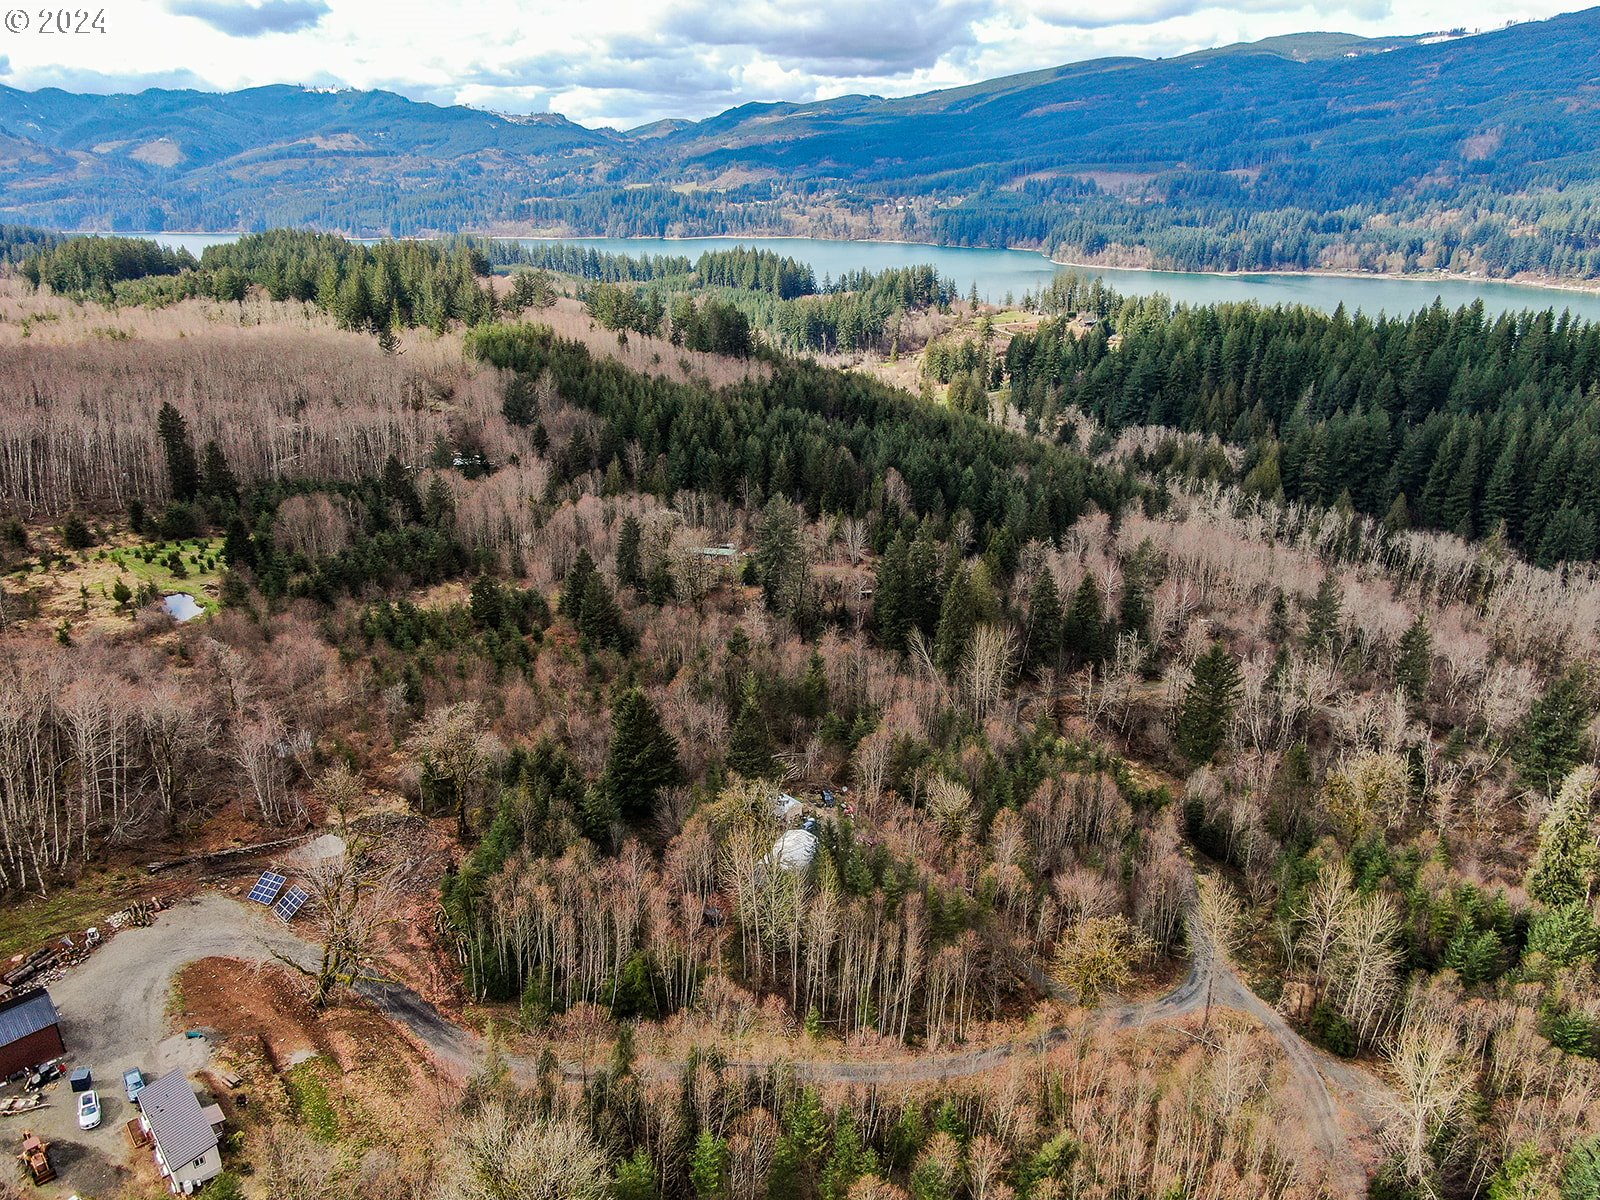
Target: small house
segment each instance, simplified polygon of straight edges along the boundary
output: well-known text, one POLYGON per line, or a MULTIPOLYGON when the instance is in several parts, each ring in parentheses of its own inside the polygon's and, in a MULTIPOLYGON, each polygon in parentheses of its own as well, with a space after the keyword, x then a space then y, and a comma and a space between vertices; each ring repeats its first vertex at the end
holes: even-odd
POLYGON ((59 1016, 47 991, 37 988, 18 993, 0 1005, 0 1079, 64 1055, 65 1047, 59 1028, 59 1016))
POLYGON ((156 1163, 173 1193, 190 1194, 222 1172, 218 1131, 224 1119, 219 1105, 202 1106, 186 1075, 180 1071, 173 1071, 144 1086, 138 1097, 142 1125, 152 1138, 156 1163))

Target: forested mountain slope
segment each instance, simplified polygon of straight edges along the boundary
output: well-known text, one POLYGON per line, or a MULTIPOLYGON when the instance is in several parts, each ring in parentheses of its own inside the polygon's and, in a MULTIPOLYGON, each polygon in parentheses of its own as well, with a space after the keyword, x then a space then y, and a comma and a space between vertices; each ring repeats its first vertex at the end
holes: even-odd
POLYGON ((1370 40, 1310 33, 1161 60, 1100 59, 898 100, 853 96, 809 104, 750 104, 694 124, 662 122, 630 135, 584 129, 556 116, 521 118, 413 103, 391 94, 264 88, 223 95, 162 91, 113 98, 0 89, 0 216, 49 226, 231 228, 293 223, 364 233, 410 233, 468 228, 577 233, 695 233, 753 229, 907 236, 974 244, 1029 244, 1076 259, 1193 268, 1453 269, 1499 274, 1600 275, 1594 212, 1600 64, 1600 9, 1470 37, 1370 40))

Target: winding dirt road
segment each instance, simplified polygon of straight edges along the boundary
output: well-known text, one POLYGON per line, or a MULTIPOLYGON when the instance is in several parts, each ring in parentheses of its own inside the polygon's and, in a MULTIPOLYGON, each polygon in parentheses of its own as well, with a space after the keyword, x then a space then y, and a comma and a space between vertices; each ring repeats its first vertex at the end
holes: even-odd
MULTIPOLYGON (((316 961, 317 949, 262 909, 208 892, 163 914, 152 927, 123 930, 50 989, 62 1016, 63 1034, 77 1062, 105 1069, 119 1062, 159 1063, 158 1049, 167 1037, 165 1014, 173 976, 189 963, 212 956, 264 962, 279 954, 308 965, 316 961)), ((1214 951, 1197 921, 1189 922, 1192 953, 1186 977, 1171 991, 1148 1002, 1103 1007, 1095 1015, 1102 1022, 1125 1030, 1180 1019, 1212 1005, 1245 1013, 1263 1026, 1283 1050, 1301 1111, 1299 1119, 1320 1151, 1331 1188, 1340 1196, 1359 1197, 1365 1194, 1366 1176, 1327 1084, 1327 1074, 1354 1096, 1357 1124, 1368 1125, 1364 1111, 1382 1090, 1379 1082, 1358 1069, 1329 1059, 1299 1036, 1277 1011, 1257 997, 1214 951)), ((984 1074, 1016 1057, 1033 1055, 1070 1037, 1068 1030, 1057 1028, 1017 1043, 881 1060, 796 1060, 790 1064, 798 1077, 824 1082, 867 1084, 925 1083, 984 1074)), ((396 982, 364 984, 360 991, 380 1011, 424 1044, 443 1067, 465 1075, 483 1058, 483 1041, 477 1034, 451 1022, 417 993, 396 982)), ((512 1057, 507 1063, 515 1077, 531 1082, 537 1070, 533 1059, 512 1057)), ((679 1063, 645 1058, 636 1068, 650 1074, 676 1073, 679 1063)), ((732 1061, 729 1068, 754 1072, 768 1069, 774 1061, 732 1061)), ((580 1064, 563 1064, 564 1074, 579 1078, 585 1071, 580 1064)))

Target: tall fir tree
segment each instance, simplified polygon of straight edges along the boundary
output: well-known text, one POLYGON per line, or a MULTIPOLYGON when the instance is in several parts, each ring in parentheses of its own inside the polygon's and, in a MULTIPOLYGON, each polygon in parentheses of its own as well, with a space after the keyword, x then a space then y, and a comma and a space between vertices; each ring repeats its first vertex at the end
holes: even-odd
POLYGON ((1513 757, 1524 785, 1543 791, 1550 791, 1583 759, 1586 730, 1596 711, 1589 675, 1581 664, 1571 668, 1554 682, 1532 706, 1516 735, 1513 757))
POLYGON ((596 570, 594 562, 587 549, 580 549, 569 569, 558 597, 558 611, 576 624, 578 619, 589 580, 596 570))
POLYGON ((1432 674, 1433 662, 1432 638, 1425 617, 1420 613, 1399 641, 1396 668, 1396 680, 1412 704, 1421 704, 1426 697, 1432 674))
POLYGON ((916 614, 908 592, 908 547, 903 537, 897 533, 878 562, 873 597, 873 616, 875 631, 880 645, 889 650, 899 652, 904 651, 916 614))
POLYGON ((214 440, 209 440, 205 446, 202 471, 199 489, 200 493, 220 501, 236 501, 238 497, 238 487, 236 479, 219 444, 214 440))
POLYGON ((624 517, 619 529, 616 556, 616 571, 619 586, 638 588, 644 581, 641 556, 642 527, 637 517, 631 513, 624 517))
POLYGON ((952 573, 944 594, 934 645, 934 658, 936 665, 948 675, 955 676, 978 621, 977 603, 970 573, 964 565, 958 565, 952 573))
POLYGON ((1092 574, 1086 573, 1075 592, 1064 621, 1063 640, 1066 651, 1076 663, 1097 663, 1105 657, 1107 651, 1104 612, 1100 590, 1092 574))
POLYGON ((586 578, 576 623, 580 636, 592 647, 613 649, 624 652, 630 647, 631 639, 620 609, 603 576, 597 571, 590 571, 586 578))
POLYGON ((1047 567, 1038 572, 1029 594, 1026 631, 1025 663, 1035 670, 1054 665, 1061 647, 1063 632, 1063 613, 1053 574, 1047 567))
POLYGON ((641 688, 635 686, 626 691, 613 707, 613 736, 602 781, 623 819, 637 825, 653 816, 660 791, 683 781, 676 740, 666 731, 654 706, 641 688))
POLYGON ((174 499, 188 501, 194 499, 198 492, 200 481, 200 471, 194 448, 189 437, 186 420, 169 401, 161 406, 158 418, 158 432, 163 445, 168 470, 169 482, 174 499))
POLYGON ((1322 652, 1331 648, 1342 626, 1343 617, 1342 590, 1332 572, 1325 574, 1307 611, 1306 647, 1322 652))
POLYGON ((756 534, 755 568, 768 608, 781 615, 795 615, 804 603, 809 569, 803 535, 795 506, 780 496, 775 496, 763 511, 756 534))
POLYGON ((1597 880, 1600 876, 1600 851, 1595 842, 1593 805, 1596 777, 1594 769, 1585 765, 1575 769, 1566 776, 1557 792, 1550 811, 1540 826, 1538 846, 1527 877, 1527 891, 1534 899, 1552 908, 1574 905, 1587 905, 1592 899, 1597 880))
POLYGON ((738 714, 730 733, 727 763, 730 768, 749 779, 770 779, 777 775, 778 767, 773 755, 766 721, 758 702, 753 678, 746 681, 738 714))
POLYGON ((1196 660, 1177 725, 1177 744, 1181 753, 1196 765, 1210 762, 1225 743, 1241 683, 1238 666, 1223 644, 1218 640, 1196 660))

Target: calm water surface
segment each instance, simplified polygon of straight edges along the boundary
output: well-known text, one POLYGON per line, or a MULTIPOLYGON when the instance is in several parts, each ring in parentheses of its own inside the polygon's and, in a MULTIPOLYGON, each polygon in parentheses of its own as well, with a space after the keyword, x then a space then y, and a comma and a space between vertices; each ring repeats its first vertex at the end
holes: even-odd
MULTIPOLYGON (((1431 304, 1438 297, 1450 309, 1481 300, 1490 313, 1528 309, 1567 309, 1590 320, 1600 320, 1600 294, 1504 283, 1457 280, 1423 280, 1293 274, 1226 275, 1084 267, 1084 273, 1101 276, 1110 287, 1126 294, 1163 293, 1177 301, 1203 303, 1254 300, 1266 305, 1301 304, 1329 312, 1342 303, 1350 310, 1403 314, 1431 304)), ((515 239, 526 243, 572 241, 608 254, 680 254, 693 259, 704 251, 756 245, 810 264, 818 280, 860 269, 872 270, 931 263, 946 277, 955 279, 964 295, 975 283, 980 294, 993 303, 1043 287, 1061 267, 1032 251, 962 248, 906 243, 787 238, 728 238, 684 239, 637 238, 515 239)), ((205 247, 235 241, 236 234, 159 233, 130 235, 152 237, 160 243, 199 255, 205 247)))

